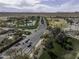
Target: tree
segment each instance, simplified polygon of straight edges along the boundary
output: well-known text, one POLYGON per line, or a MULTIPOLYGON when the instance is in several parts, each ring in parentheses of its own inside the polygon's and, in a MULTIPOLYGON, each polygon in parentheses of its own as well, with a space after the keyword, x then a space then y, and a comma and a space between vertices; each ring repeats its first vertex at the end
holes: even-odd
POLYGON ((29 56, 28 55, 23 53, 22 49, 18 49, 20 50, 15 51, 15 54, 14 59, 29 59, 29 56), (20 54, 16 54, 19 52, 20 52, 20 54))
POLYGON ((58 56, 51 51, 48 51, 48 53, 51 58, 52 59, 57 59, 58 56))
POLYGON ((61 29, 57 27, 56 27, 52 29, 52 33, 55 38, 61 31, 61 29))
POLYGON ((21 55, 15 56, 15 59, 29 59, 29 57, 26 53, 25 55, 21 55))

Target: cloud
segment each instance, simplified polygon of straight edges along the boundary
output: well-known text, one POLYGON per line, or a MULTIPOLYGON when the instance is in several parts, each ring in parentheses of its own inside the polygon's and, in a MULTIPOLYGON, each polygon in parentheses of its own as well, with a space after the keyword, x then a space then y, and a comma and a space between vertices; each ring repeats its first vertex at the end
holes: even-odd
POLYGON ((0 4, 1 3, 9 5, 16 5, 17 6, 23 3, 25 3, 29 5, 34 5, 40 2, 40 0, 0 0, 0 4))
POLYGON ((64 12, 62 11, 66 12, 70 12, 79 11, 79 2, 78 4, 79 1, 77 0, 7 0, 3 1, 5 0, 0 0, 0 13, 2 11, 7 12, 5 11, 12 12, 64 12))
POLYGON ((22 0, 17 1, 19 0, 0 0, 0 3, 11 5, 16 5, 20 3, 21 1, 22 0))
POLYGON ((59 11, 63 11, 66 12, 64 11, 68 12, 72 12, 79 11, 79 2, 78 4, 77 0, 72 0, 68 1, 68 2, 61 5, 60 6, 59 11))

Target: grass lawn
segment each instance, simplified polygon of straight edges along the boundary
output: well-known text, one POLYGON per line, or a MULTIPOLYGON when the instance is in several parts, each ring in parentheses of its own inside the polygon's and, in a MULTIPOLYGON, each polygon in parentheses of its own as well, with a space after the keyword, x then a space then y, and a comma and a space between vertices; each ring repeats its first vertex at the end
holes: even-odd
POLYGON ((71 41, 73 46, 73 49, 75 49, 71 52, 63 56, 66 57, 63 59, 75 59, 75 58, 77 54, 76 52, 79 52, 79 40, 78 40, 74 38, 69 38, 69 41, 71 41))
POLYGON ((51 59, 47 52, 45 51, 43 51, 43 52, 39 59, 51 59))
POLYGON ((74 49, 77 50, 79 50, 79 40, 78 40, 74 38, 69 38, 69 41, 71 41, 74 49))
MULTIPOLYGON (((75 59, 76 55, 75 50, 78 51, 79 51, 79 40, 72 38, 67 39, 72 42, 73 48, 74 50, 69 52, 63 48, 53 40, 53 44, 54 48, 48 50, 50 51, 54 53, 54 54, 58 56, 58 59, 75 59)), ((47 52, 48 51, 43 51, 43 53, 40 57, 40 59, 51 59, 47 52)))
POLYGON ((74 53, 71 53, 64 55, 64 59, 75 59, 75 58, 77 54, 73 52, 74 53))
POLYGON ((55 42, 53 42, 54 48, 53 47, 52 52, 56 54, 56 55, 60 57, 61 55, 65 54, 65 49, 60 46, 60 45, 55 42))
POLYGON ((67 22, 63 19, 59 18, 61 19, 56 18, 52 18, 52 21, 51 18, 47 18, 49 25, 50 26, 53 28, 56 27, 63 28, 67 26, 67 22), (56 21, 57 20, 59 21, 56 21))

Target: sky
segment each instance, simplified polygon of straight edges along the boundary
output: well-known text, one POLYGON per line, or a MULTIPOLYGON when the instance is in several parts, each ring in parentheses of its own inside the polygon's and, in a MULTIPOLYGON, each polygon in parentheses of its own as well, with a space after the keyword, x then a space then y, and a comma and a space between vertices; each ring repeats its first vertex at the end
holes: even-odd
POLYGON ((0 12, 78 12, 79 10, 79 0, 0 0, 0 12))

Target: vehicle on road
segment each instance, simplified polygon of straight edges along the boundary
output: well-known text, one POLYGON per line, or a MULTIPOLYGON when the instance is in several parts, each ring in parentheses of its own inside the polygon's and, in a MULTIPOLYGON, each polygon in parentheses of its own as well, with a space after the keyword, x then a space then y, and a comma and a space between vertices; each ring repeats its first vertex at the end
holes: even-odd
POLYGON ((29 42, 27 46, 27 47, 31 47, 32 46, 32 42, 29 42))
POLYGON ((44 21, 42 17, 41 23, 44 24, 44 21))
POLYGON ((31 40, 29 39, 24 42, 27 43, 31 40))
POLYGON ((0 59, 2 59, 4 58, 0 56, 0 59))

